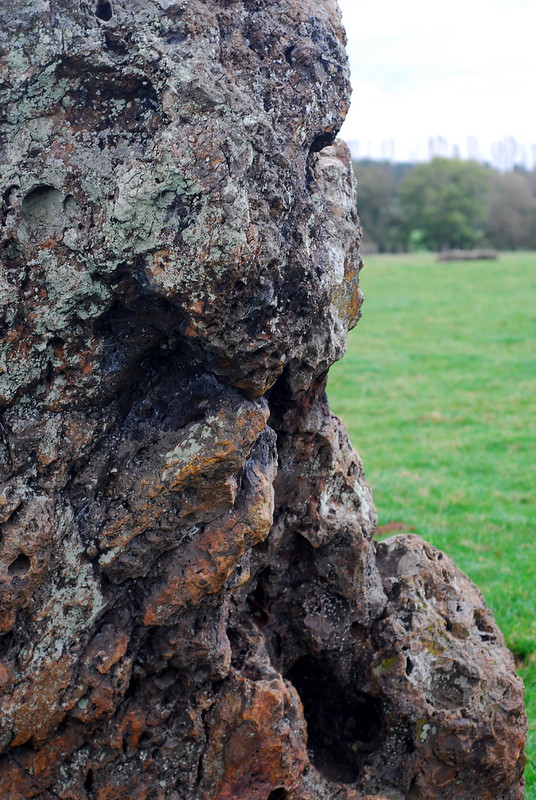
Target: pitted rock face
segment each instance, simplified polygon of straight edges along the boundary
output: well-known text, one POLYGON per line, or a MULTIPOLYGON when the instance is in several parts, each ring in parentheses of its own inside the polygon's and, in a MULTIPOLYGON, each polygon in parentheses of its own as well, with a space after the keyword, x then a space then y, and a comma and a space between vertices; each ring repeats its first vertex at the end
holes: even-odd
POLYGON ((2 213, 0 397, 0 694, 0 796, 11 799, 123 800, 312 800, 316 798, 520 798, 524 723, 521 688, 501 637, 477 593, 452 566, 411 537, 374 548, 375 509, 359 461, 340 422, 330 414, 324 394, 326 370, 344 351, 346 332, 360 316, 358 228, 349 153, 336 136, 348 107, 349 85, 339 13, 332 0, 187 0, 51 0, 22 3, 4 0, 0 25, 2 213))
POLYGON ((46 374, 56 406, 73 402, 64 382, 66 365, 83 384, 85 398, 102 402, 103 392, 116 392, 129 361, 169 342, 170 336, 186 341, 203 364, 253 395, 262 395, 292 359, 306 371, 302 383, 343 353, 344 326, 331 323, 340 314, 344 322, 355 321, 360 307, 357 297, 341 303, 332 297, 359 269, 355 215, 346 162, 316 154, 335 138, 348 102, 343 37, 336 9, 327 3, 106 2, 106 14, 94 2, 6 3, 4 70, 10 76, 5 170, 7 225, 13 248, 23 258, 28 275, 13 267, 5 280, 13 294, 25 279, 25 297, 33 294, 33 320, 15 320, 1 393, 10 400, 46 374), (323 196, 327 167, 337 175, 331 180, 342 200, 338 210, 345 236, 325 236, 326 204, 340 202, 323 196), (157 307, 136 332, 141 340, 126 354, 122 340, 149 300, 157 307), (72 321, 89 320, 82 343, 72 343, 72 321), (97 382, 93 362, 107 360, 112 377, 97 382), (95 330, 94 319, 101 317, 101 329, 95 330))

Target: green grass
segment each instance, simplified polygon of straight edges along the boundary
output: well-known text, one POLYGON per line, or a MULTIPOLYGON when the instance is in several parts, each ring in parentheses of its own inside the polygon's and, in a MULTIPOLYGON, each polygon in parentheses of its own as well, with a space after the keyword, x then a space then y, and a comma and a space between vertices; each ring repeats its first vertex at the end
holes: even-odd
POLYGON ((497 261, 436 263, 433 254, 368 256, 361 282, 366 298, 361 321, 349 337, 347 355, 331 369, 328 392, 333 410, 343 418, 363 459, 379 513, 379 526, 400 522, 449 554, 481 589, 517 659, 518 670, 525 681, 530 727, 526 775, 528 800, 536 800, 536 684, 535 557, 533 537, 536 526, 535 477, 536 365, 536 253, 503 253, 497 261))

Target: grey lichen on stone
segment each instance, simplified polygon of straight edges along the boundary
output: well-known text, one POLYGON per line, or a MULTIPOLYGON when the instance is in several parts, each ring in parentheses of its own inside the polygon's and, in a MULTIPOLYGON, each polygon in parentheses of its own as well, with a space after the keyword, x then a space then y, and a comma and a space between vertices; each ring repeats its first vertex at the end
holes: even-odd
POLYGON ((479 594, 448 560, 413 536, 374 545, 376 512, 362 466, 340 421, 331 414, 324 392, 328 368, 344 351, 347 333, 361 315, 359 232, 349 151, 336 137, 349 103, 349 81, 339 12, 333 0, 79 0, 4 0, 0 13, 0 67, 5 115, 0 119, 2 231, 0 389, 0 687, 3 722, 0 740, 0 796, 8 798, 142 798, 153 800, 305 800, 345 798, 521 800, 524 724, 521 686, 501 636, 479 594))

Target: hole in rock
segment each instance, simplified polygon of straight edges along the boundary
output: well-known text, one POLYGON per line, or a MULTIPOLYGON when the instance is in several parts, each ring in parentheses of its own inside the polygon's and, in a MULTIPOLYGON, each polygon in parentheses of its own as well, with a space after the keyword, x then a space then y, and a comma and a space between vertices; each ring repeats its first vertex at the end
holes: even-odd
POLYGON ((107 48, 112 51, 121 56, 127 54, 128 50, 124 42, 117 33, 116 31, 104 30, 104 41, 107 48))
POLYGON ((310 146, 310 153, 318 152, 332 144, 336 137, 336 131, 328 131, 317 134, 314 138, 310 146))
POLYGON ((30 216, 35 215, 37 211, 52 205, 59 204, 60 199, 63 207, 64 196, 58 190, 51 186, 47 185, 39 185, 26 194, 22 202, 22 210, 24 216, 30 216))
POLYGON ((14 750, 13 754, 18 761, 24 761, 25 759, 29 759, 35 756, 37 752, 35 748, 29 743, 25 743, 25 744, 17 746, 14 750))
POLYGON ((257 626, 261 628, 265 626, 269 620, 269 601, 265 593, 261 580, 259 580, 255 589, 248 598, 251 615, 257 626))
POLYGON ((112 17, 113 14, 111 4, 108 0, 99 0, 96 9, 95 14, 98 19, 105 21, 109 21, 112 17))
POLYGON ((293 683, 302 700, 308 733, 308 747, 312 763, 326 777, 332 780, 350 783, 357 779, 362 756, 376 749, 382 729, 382 716, 380 702, 373 697, 344 686, 321 664, 310 656, 304 656, 287 673, 286 678, 293 683))
POLYGON ((15 635, 12 630, 7 633, 0 635, 0 659, 5 659, 15 643, 15 635))
POLYGON ((65 228, 64 194, 50 185, 40 185, 32 189, 22 200, 22 218, 19 233, 24 241, 39 242, 56 235, 65 228))
POLYGON ((8 566, 8 572, 10 575, 19 576, 26 574, 30 569, 31 563, 29 558, 25 554, 21 554, 8 566))
POLYGON ((180 44, 185 41, 186 37, 185 35, 179 34, 175 34, 170 36, 166 39, 166 44, 169 45, 176 45, 180 44))
POLYGON ((281 787, 272 791, 271 792, 266 800, 284 800, 288 797, 288 793, 285 789, 281 787))
POLYGON ((285 58, 287 62, 287 63, 292 64, 293 61, 292 56, 293 51, 295 48, 294 44, 285 49, 285 58))
POLYGON ((93 772, 90 768, 86 775, 83 786, 87 791, 91 793, 93 789, 94 785, 93 772))

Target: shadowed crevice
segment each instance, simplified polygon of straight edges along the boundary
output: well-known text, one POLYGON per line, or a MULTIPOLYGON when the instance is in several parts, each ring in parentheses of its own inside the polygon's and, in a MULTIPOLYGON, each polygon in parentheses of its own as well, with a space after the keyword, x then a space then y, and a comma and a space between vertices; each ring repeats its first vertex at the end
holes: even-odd
POLYGON ((308 747, 312 763, 328 779, 351 784, 359 778, 361 757, 374 751, 378 745, 383 727, 381 705, 378 699, 361 692, 356 692, 342 685, 332 673, 313 657, 304 655, 286 674, 286 678, 293 683, 302 700, 308 733, 308 747))

